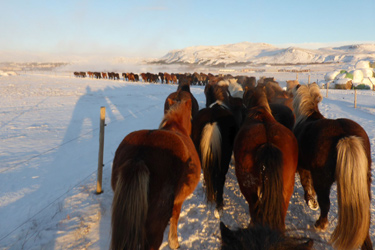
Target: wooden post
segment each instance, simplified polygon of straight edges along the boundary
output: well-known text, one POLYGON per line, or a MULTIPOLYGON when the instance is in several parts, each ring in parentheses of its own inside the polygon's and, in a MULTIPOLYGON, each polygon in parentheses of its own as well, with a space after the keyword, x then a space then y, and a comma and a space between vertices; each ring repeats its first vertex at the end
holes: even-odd
POLYGON ((298 80, 298 73, 296 73, 296 80, 298 80))
POLYGON ((99 146, 98 166, 97 185, 97 187, 96 194, 100 194, 103 192, 102 187, 102 176, 104 163, 103 165, 104 142, 104 137, 105 117, 105 107, 102 106, 100 110, 100 127, 99 146))
POLYGON ((326 86, 326 98, 328 98, 328 91, 329 83, 327 83, 326 86))
POLYGON ((355 89, 354 94, 354 108, 358 107, 357 106, 357 89, 355 89))
POLYGON ((310 84, 310 77, 312 76, 308 75, 308 84, 310 84))

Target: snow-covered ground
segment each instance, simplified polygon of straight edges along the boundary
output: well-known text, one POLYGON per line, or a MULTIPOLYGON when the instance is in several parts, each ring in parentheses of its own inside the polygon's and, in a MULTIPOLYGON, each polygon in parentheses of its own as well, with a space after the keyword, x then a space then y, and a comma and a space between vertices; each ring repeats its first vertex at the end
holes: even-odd
MULTIPOLYGON (((168 94, 176 90, 176 85, 132 83, 122 81, 87 79, 75 78, 71 75, 45 74, 32 73, 7 76, 0 76, 0 245, 0 249, 108 249, 110 238, 110 228, 111 206, 113 193, 110 187, 111 164, 117 147, 122 139, 130 132, 141 129, 152 129, 158 127, 163 115, 163 104, 168 94), (106 107, 106 116, 103 182, 104 193, 96 195, 96 180, 99 140, 99 113, 101 105, 106 107)), ((178 228, 181 249, 220 249, 220 240, 219 219, 215 219, 213 207, 206 205, 201 181, 195 191, 185 202, 183 206, 178 228)), ((358 108, 354 109, 354 92, 350 90, 329 90, 328 95, 320 105, 321 112, 328 118, 346 117, 354 120, 364 127, 370 137, 372 149, 371 159, 375 162, 375 91, 358 91, 358 108)), ((313 237, 316 249, 331 249, 326 243, 337 222, 337 206, 335 185, 331 194, 331 209, 329 215, 330 227, 326 233, 317 233, 311 227, 318 217, 318 212, 310 210, 303 201, 303 192, 297 177, 295 192, 290 202, 286 223, 291 234, 313 237)), ((248 207, 239 190, 232 165, 227 177, 225 192, 225 205, 222 220, 231 227, 244 227, 249 223, 248 207)), ((206 104, 202 86, 192 86, 192 92, 197 99, 201 108, 206 104)), ((283 81, 295 79, 296 75, 289 73, 273 73, 277 80, 283 81)), ((375 242, 374 200, 372 206, 371 240, 375 242)), ((167 245, 167 228, 161 249, 170 249, 167 245)), ((312 75, 312 81, 323 79, 324 73, 312 75)), ((307 81, 307 75, 300 74, 298 78, 307 81)), ((326 97, 326 91, 322 90, 323 96, 326 97)), ((375 189, 372 184, 373 195, 375 189)))

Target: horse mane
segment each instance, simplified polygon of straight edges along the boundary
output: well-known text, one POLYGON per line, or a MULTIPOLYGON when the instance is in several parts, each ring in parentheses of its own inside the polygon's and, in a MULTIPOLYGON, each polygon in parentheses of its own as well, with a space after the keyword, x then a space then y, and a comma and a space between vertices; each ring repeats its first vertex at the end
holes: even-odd
POLYGON ((191 99, 187 99, 189 100, 182 100, 174 105, 172 105, 168 111, 164 116, 159 126, 159 129, 165 129, 173 124, 177 125, 181 131, 185 131, 187 135, 189 135, 190 137, 191 131, 191 107, 192 103, 191 99), (184 125, 185 121, 185 117, 188 117, 188 123, 190 125, 186 128, 184 125), (184 108, 187 104, 189 106, 188 107, 185 111, 184 108), (189 116, 186 115, 186 112, 190 112, 189 116))
POLYGON ((293 102, 293 106, 296 117, 296 121, 295 124, 297 124, 304 121, 315 112, 319 112, 318 106, 319 102, 321 102, 323 98, 320 92, 320 90, 317 84, 312 84, 308 86, 306 85, 302 85, 296 86, 293 90, 293 94, 294 98, 293 102))

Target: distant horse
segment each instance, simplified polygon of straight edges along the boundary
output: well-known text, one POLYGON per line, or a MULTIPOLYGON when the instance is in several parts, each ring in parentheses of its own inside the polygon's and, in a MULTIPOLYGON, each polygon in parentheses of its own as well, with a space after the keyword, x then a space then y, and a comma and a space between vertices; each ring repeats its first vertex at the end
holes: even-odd
POLYGON ((201 167, 199 157, 190 136, 191 128, 191 101, 187 100, 176 105, 166 114, 157 130, 141 130, 133 132, 126 136, 117 149, 113 163, 111 184, 114 191, 114 195, 112 207, 112 233, 111 250, 136 249, 159 249, 163 239, 164 231, 170 221, 169 235, 168 240, 170 248, 175 249, 179 247, 177 232, 177 225, 182 205, 184 201, 195 189, 200 179, 201 167))
POLYGON ((142 73, 140 74, 143 81, 144 82, 148 82, 148 78, 146 74, 144 73, 142 73))
POLYGON ((314 190, 316 192, 321 213, 319 219, 315 222, 315 227, 320 230, 325 230, 328 225, 327 217, 330 206, 330 191, 332 183, 337 180, 338 222, 331 239, 334 247, 338 249, 356 249, 359 245, 364 249, 373 249, 369 234, 370 216, 371 156, 370 142, 367 133, 358 123, 348 119, 327 119, 319 112, 318 103, 323 99, 317 84, 313 84, 309 86, 304 85, 295 87, 293 91, 294 99, 293 103, 296 116, 296 123, 294 131, 299 144, 299 169, 305 170, 305 174, 300 176, 305 193, 305 199, 308 204, 314 204, 314 190))
POLYGON ((87 73, 89 77, 93 78, 93 72, 88 71, 87 73))
POLYGON ((236 137, 233 150, 235 161, 235 170, 240 189, 248 204, 252 224, 266 225, 272 229, 281 231, 285 229, 285 219, 290 199, 294 189, 294 181, 298 160, 298 148, 297 141, 292 131, 277 122, 266 105, 259 105, 249 109, 245 120, 236 137))
POLYGON ((294 126, 295 121, 295 117, 292 110, 287 106, 282 104, 274 103, 269 105, 268 101, 264 86, 258 86, 254 88, 245 88, 245 92, 243 96, 243 100, 245 107, 249 108, 261 105, 267 107, 271 112, 275 119, 280 123, 292 131, 294 126))
POLYGON ((192 119, 195 117, 198 112, 199 108, 199 105, 196 99, 190 91, 190 86, 188 85, 182 85, 184 86, 179 86, 179 87, 176 92, 171 93, 166 99, 164 106, 164 113, 166 114, 173 105, 182 101, 183 100, 189 100, 189 98, 192 102, 192 109, 191 111, 192 119))
POLYGON ((192 138, 201 160, 206 188, 206 198, 208 202, 216 203, 216 209, 220 211, 224 207, 223 196, 223 190, 225 182, 225 177, 228 170, 231 159, 234 139, 238 130, 238 126, 235 117, 229 107, 228 93, 225 87, 216 85, 210 88, 207 96, 211 96, 217 100, 211 99, 212 103, 207 107, 199 111, 193 120, 192 138))
POLYGON ((113 77, 115 81, 116 79, 119 80, 120 78, 119 73, 114 73, 113 77))
POLYGON ((108 79, 107 73, 103 72, 102 71, 102 75, 103 79, 108 79))
POLYGON ((177 84, 178 82, 178 80, 176 74, 173 74, 172 72, 171 76, 171 80, 173 84, 177 84))
POLYGON ((99 72, 93 72, 93 74, 97 79, 101 79, 102 77, 101 78, 101 73, 99 72))
POLYGON ((171 75, 165 72, 164 75, 164 79, 166 84, 169 84, 172 80, 171 75))
POLYGON ((159 71, 158 75, 160 78, 161 83, 163 84, 164 82, 164 73, 160 72, 159 71))
POLYGON ((133 73, 127 73, 128 82, 129 81, 135 82, 136 81, 135 76, 133 73))
POLYGON ((134 78, 136 82, 139 82, 139 75, 138 74, 134 74, 134 78))
POLYGON ((258 249, 267 250, 308 250, 312 249, 314 242, 310 239, 303 239, 286 236, 281 232, 277 230, 273 230, 266 226, 256 225, 252 225, 245 229, 240 229, 233 231, 226 227, 224 223, 220 221, 221 241, 221 250, 260 250, 258 249))

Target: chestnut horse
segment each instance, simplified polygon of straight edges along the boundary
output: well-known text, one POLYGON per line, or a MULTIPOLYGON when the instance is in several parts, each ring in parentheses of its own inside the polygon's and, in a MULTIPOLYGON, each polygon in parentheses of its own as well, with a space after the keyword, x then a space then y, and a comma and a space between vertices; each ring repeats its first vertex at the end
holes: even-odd
POLYGON ((333 181, 337 181, 338 217, 338 222, 331 239, 334 247, 338 249, 357 249, 360 245, 364 249, 373 249, 371 240, 369 236, 371 194, 370 190, 371 182, 371 151, 368 135, 360 125, 350 119, 327 119, 319 112, 318 103, 323 99, 317 84, 308 85, 296 86, 293 90, 294 99, 293 103, 296 116, 296 123, 294 131, 299 144, 299 169, 303 169, 305 174, 300 175, 305 194, 306 203, 311 204, 316 192, 320 209, 320 216, 314 226, 320 230, 325 230, 328 225, 327 217, 330 207, 330 191, 333 181))
POLYGON ((223 198, 223 192, 226 174, 228 170, 231 159, 234 139, 238 130, 238 126, 235 117, 230 109, 229 104, 227 88, 216 85, 211 88, 207 89, 206 95, 207 99, 211 98, 212 103, 207 108, 201 109, 193 119, 192 138, 201 160, 204 177, 204 181, 206 188, 206 198, 208 202, 216 203, 216 212, 221 211, 224 205, 223 198))
POLYGON ((270 227, 271 229, 283 231, 285 228, 285 219, 290 199, 292 195, 294 188, 295 175, 298 161, 298 148, 297 141, 292 131, 288 129, 275 120, 266 104, 248 108, 247 116, 235 139, 234 146, 235 170, 241 191, 249 205, 249 210, 252 224, 258 224, 270 227))
POLYGON ((111 184, 114 191, 114 195, 112 207, 112 233, 111 250, 136 249, 159 249, 163 239, 164 231, 170 221, 168 242, 171 249, 175 249, 179 247, 177 232, 177 225, 182 205, 184 201, 195 189, 200 179, 201 169, 200 160, 190 136, 191 130, 191 100, 187 100, 173 106, 163 119, 158 130, 141 130, 133 132, 126 136, 117 149, 113 163, 111 184))

